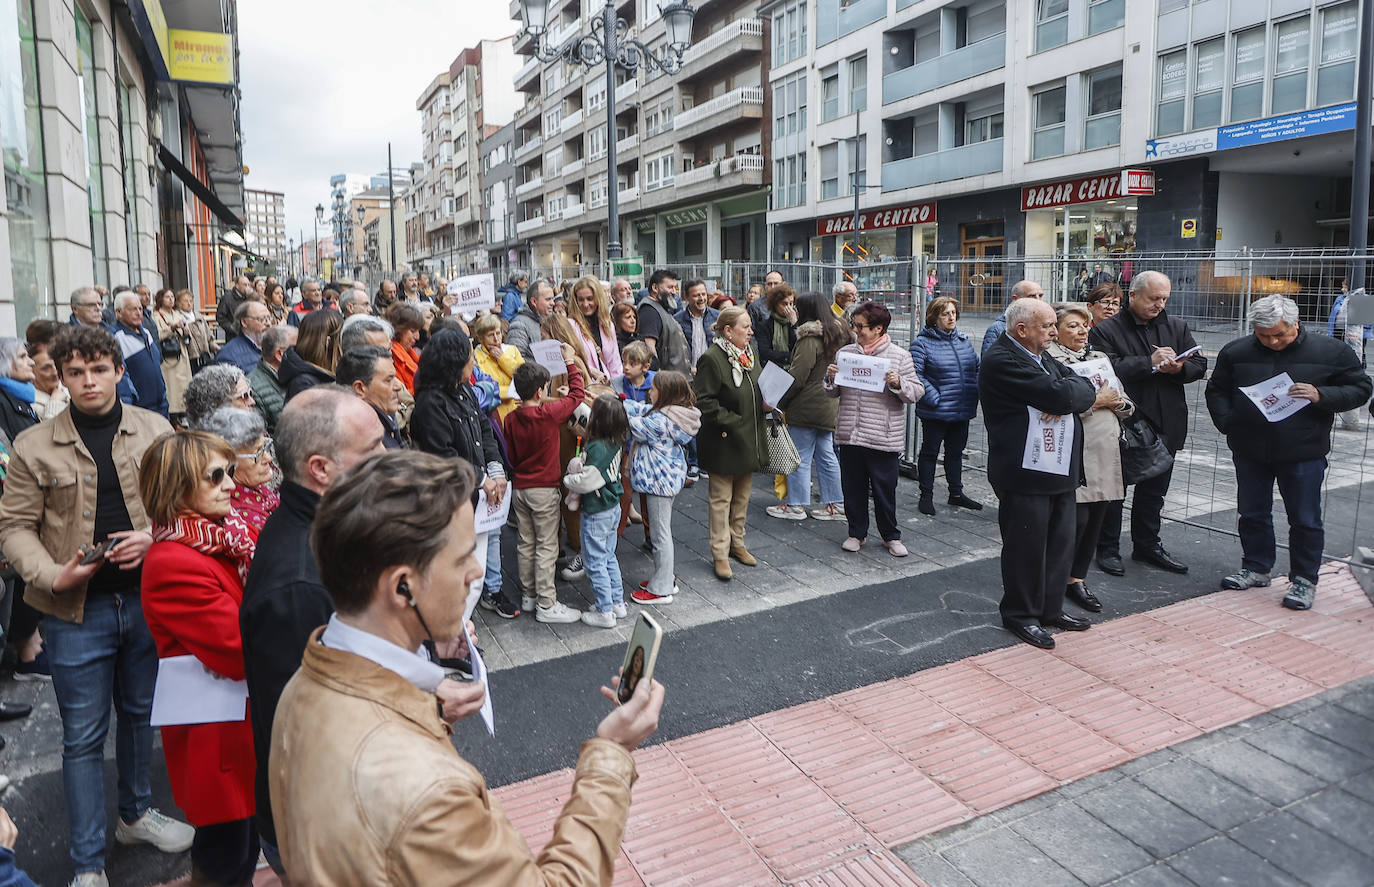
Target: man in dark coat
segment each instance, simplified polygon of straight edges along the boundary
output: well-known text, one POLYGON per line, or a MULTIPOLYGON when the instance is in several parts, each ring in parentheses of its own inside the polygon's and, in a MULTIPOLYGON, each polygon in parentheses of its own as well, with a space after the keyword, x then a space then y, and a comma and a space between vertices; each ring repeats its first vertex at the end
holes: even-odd
MULTIPOLYGON (((1171 291, 1171 281, 1162 273, 1145 270, 1132 278, 1128 308, 1094 327, 1089 338, 1089 346, 1106 354, 1136 409, 1154 427, 1171 454, 1179 452, 1186 440, 1188 420, 1185 385, 1204 378, 1208 361, 1199 353, 1177 359, 1197 345, 1185 321, 1169 317, 1165 310, 1171 291)), ((1171 556, 1163 547, 1160 539, 1161 513, 1173 469, 1135 485, 1131 523, 1132 559, 1180 574, 1187 573, 1188 567, 1171 556)), ((1098 566, 1114 576, 1125 574, 1120 557, 1121 510, 1119 505, 1110 510, 1098 543, 1098 566)))
POLYGON ((251 283, 246 275, 240 274, 235 277, 233 288, 225 293, 216 306, 216 324, 223 331, 226 343, 242 333, 239 324, 235 317, 239 307, 254 295, 251 283))
POLYGON ((1223 590, 1268 586, 1276 558, 1272 494, 1276 480, 1289 522, 1290 590, 1282 606, 1304 611, 1312 607, 1324 543, 1321 498, 1334 415, 1363 406, 1374 389, 1355 352, 1338 339, 1310 334, 1299 326, 1297 303, 1278 294, 1253 301, 1248 314, 1255 333, 1233 341, 1221 350, 1206 389, 1207 405, 1215 426, 1226 436, 1236 470, 1238 529, 1243 553, 1241 569, 1220 581, 1223 590), (1278 390, 1258 393, 1258 403, 1240 389, 1265 383, 1286 372, 1292 384, 1278 390), (1300 405, 1295 413, 1283 407, 1300 405))
POLYGON ((1052 649, 1056 643, 1046 628, 1082 631, 1090 627, 1089 621, 1063 612, 1063 600, 1070 572, 1076 517, 1075 490, 1083 482, 1083 429, 1078 414, 1090 408, 1095 400, 1094 385, 1043 353, 1057 331, 1055 311, 1040 299, 1021 299, 1007 309, 1007 330, 985 353, 979 378, 979 397, 988 434, 988 478, 999 501, 999 522, 1003 543, 1001 563, 1004 594, 999 607, 1004 626, 1021 640, 1043 649, 1052 649), (1026 468, 1031 413, 1068 417, 1073 430, 1067 470, 1062 472, 1044 461, 1041 468, 1026 468))

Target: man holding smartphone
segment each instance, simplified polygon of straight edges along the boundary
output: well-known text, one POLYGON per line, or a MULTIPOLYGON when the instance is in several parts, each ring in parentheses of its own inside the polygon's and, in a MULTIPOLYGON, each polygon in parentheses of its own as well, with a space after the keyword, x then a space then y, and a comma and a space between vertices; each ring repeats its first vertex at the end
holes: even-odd
POLYGON ((63 728, 63 773, 75 886, 103 887, 106 825, 103 754, 113 700, 118 700, 119 821, 114 834, 120 843, 151 843, 167 853, 189 849, 195 830, 152 809, 148 769, 154 749, 150 715, 158 662, 156 648, 142 615, 139 593, 143 558, 152 543, 151 526, 138 493, 137 464, 153 441, 172 429, 165 417, 121 402, 116 389, 125 375, 120 346, 112 334, 99 326, 77 328, 54 344, 50 353, 71 396, 70 408, 52 420, 27 429, 16 438, 0 511, 0 545, 26 583, 25 601, 45 615, 43 626, 63 728), (86 556, 95 547, 99 557, 86 556))
MULTIPOLYGON (((611 883, 636 773, 630 752, 655 731, 665 692, 659 683, 643 679, 628 702, 611 710, 581 750, 571 794, 539 859, 534 858, 477 771, 456 750, 434 694, 444 671, 420 651, 423 642, 465 641, 464 606, 470 584, 482 576, 474 530, 475 473, 466 462, 410 451, 392 451, 365 461, 321 497, 310 540, 336 614, 310 637, 300 668, 284 690, 277 709, 269 759, 271 804, 283 863, 289 880, 319 885, 456 884, 611 883)), ((614 689, 603 686, 602 694, 613 701, 614 689)))

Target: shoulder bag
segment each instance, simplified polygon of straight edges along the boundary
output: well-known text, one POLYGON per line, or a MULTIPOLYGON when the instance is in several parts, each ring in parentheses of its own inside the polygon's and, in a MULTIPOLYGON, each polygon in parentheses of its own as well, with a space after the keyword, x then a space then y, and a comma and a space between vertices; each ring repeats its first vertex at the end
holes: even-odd
POLYGON ((765 433, 766 461, 759 471, 763 474, 787 476, 797 471, 801 463, 800 456, 781 414, 775 411, 767 415, 765 422, 765 433))
POLYGON ((1131 416, 1120 420, 1120 448, 1123 478, 1125 485, 1132 485, 1158 476, 1169 470, 1173 464, 1173 457, 1149 421, 1138 411, 1131 416))

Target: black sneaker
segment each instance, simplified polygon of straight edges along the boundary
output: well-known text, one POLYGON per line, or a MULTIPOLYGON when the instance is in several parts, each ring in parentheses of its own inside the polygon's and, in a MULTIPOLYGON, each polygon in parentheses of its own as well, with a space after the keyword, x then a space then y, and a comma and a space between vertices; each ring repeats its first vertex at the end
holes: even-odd
POLYGON ((520 615, 520 608, 509 600, 502 592, 494 595, 483 595, 479 602, 482 608, 496 614, 502 619, 514 619, 520 615))

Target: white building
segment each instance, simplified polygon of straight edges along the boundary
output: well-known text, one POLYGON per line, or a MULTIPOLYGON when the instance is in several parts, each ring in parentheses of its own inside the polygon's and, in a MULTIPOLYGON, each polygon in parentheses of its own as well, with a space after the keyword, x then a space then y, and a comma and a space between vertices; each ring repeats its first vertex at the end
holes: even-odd
POLYGON ((251 251, 265 258, 279 269, 285 268, 288 257, 286 226, 285 195, 279 192, 251 189, 245 189, 246 205, 245 221, 247 225, 248 245, 251 251))

